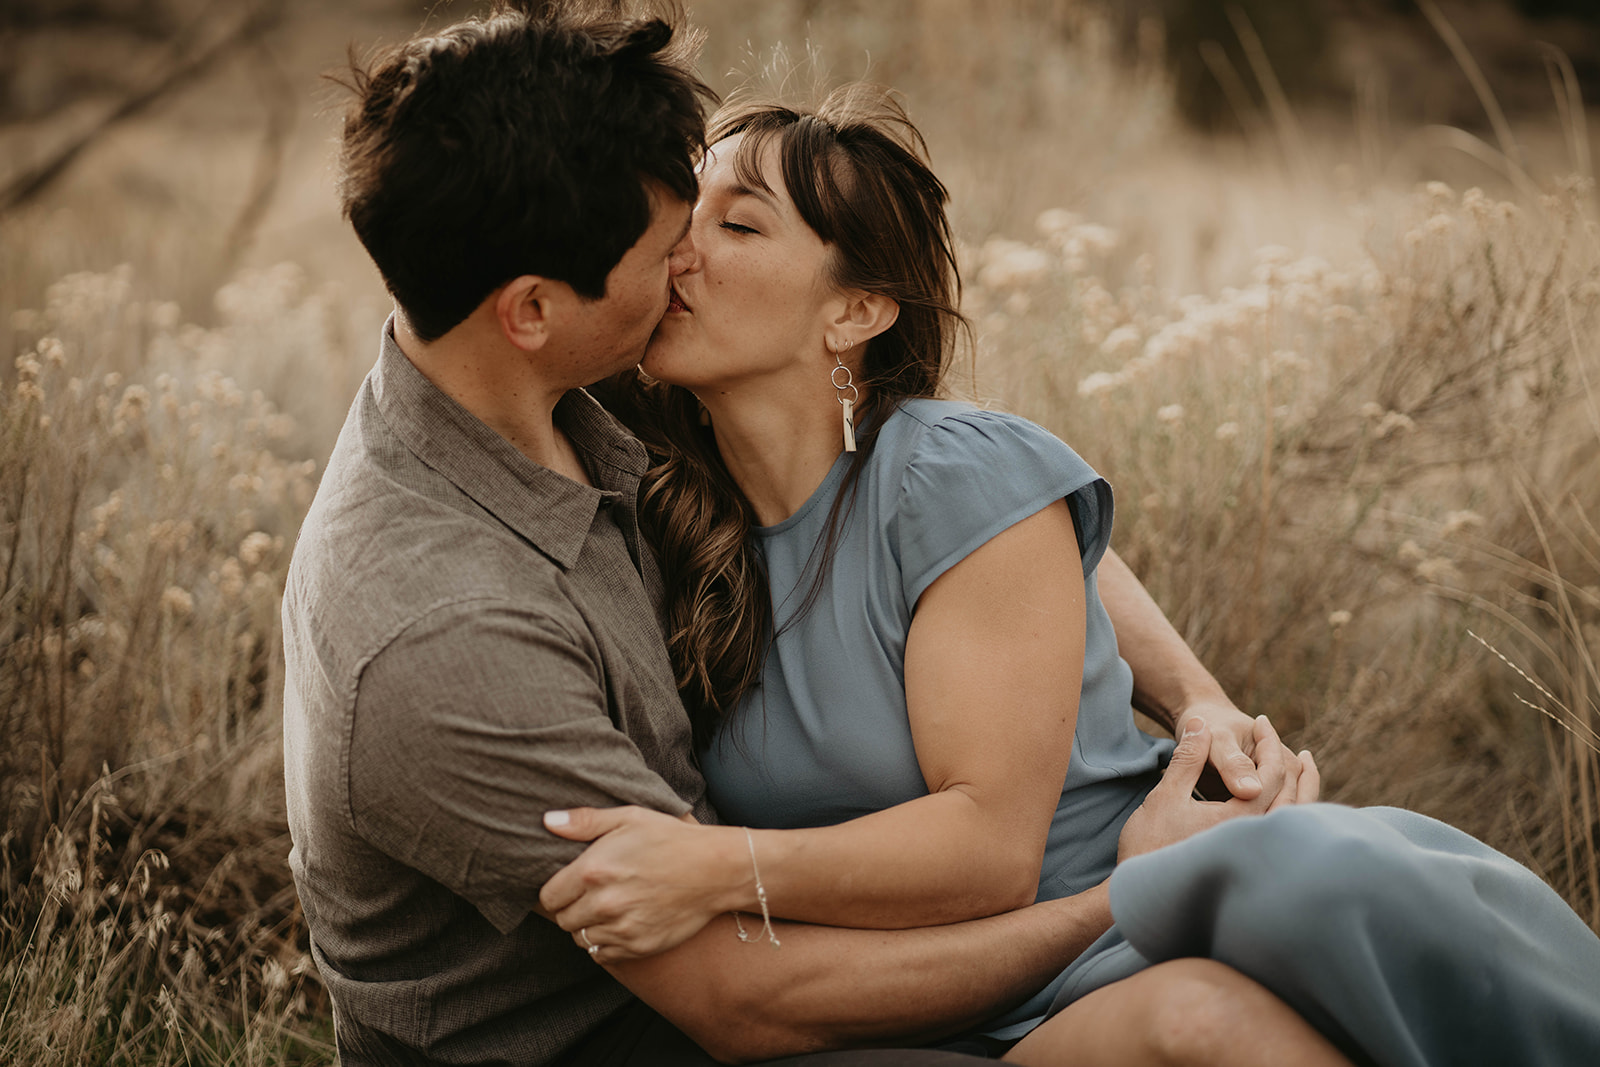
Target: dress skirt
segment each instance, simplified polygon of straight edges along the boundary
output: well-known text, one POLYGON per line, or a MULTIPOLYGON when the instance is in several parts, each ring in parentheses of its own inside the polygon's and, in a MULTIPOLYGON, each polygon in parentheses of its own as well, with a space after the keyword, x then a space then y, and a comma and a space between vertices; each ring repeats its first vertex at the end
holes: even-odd
POLYGON ((1573 1067, 1600 1066, 1600 939, 1536 874, 1445 823, 1404 810, 1312 804, 1230 822, 1117 866, 1110 887, 1114 926, 1052 983, 1051 1014, 1081 997, 1157 962, 1199 956, 1224 963, 1257 981, 1295 1008, 1354 1061, 1389 1067, 1439 1067, 1462 1064, 1573 1067))

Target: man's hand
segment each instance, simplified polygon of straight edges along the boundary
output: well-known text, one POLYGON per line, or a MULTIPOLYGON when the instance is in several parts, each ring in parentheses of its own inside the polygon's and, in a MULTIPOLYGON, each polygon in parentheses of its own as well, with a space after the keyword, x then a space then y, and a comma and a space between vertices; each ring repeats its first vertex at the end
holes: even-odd
POLYGON ((700 826, 689 816, 678 818, 635 806, 604 809, 582 808, 545 814, 546 828, 569 840, 594 842, 579 858, 555 874, 540 891, 540 908, 575 940, 599 962, 610 963, 652 955, 671 949, 692 937, 716 914, 744 906, 739 891, 752 881, 752 869, 743 835, 723 827, 700 826))
POLYGON ((1194 799, 1193 792, 1218 748, 1215 736, 1204 716, 1192 715, 1184 720, 1179 742, 1163 778, 1126 823, 1119 839, 1118 862, 1182 840, 1228 819, 1270 811, 1287 804, 1315 802, 1320 794, 1320 778, 1309 751, 1296 756, 1282 744, 1265 716, 1251 721, 1250 748, 1260 754, 1260 762, 1250 764, 1259 781, 1255 797, 1248 799, 1237 797, 1221 802, 1194 799))

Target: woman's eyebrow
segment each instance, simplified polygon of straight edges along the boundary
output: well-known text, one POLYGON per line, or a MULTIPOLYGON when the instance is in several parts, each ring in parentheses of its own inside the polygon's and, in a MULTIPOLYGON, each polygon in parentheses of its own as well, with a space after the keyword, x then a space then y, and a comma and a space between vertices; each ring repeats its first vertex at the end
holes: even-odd
POLYGON ((729 190, 732 196, 747 196, 757 199, 776 212, 780 210, 774 197, 768 192, 740 184, 734 186, 729 190))

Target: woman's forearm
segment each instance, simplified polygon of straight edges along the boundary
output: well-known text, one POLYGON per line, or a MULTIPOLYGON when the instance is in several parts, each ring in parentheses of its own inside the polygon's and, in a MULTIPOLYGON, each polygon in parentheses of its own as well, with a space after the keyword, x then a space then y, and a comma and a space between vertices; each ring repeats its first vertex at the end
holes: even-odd
POLYGON ((740 910, 756 909, 754 867, 759 869, 772 914, 795 920, 853 927, 890 929, 939 924, 991 915, 1029 904, 1035 899, 1040 873, 1040 828, 1011 826, 964 791, 952 788, 835 826, 812 829, 752 832, 756 860, 744 862, 752 877, 739 887, 740 910))

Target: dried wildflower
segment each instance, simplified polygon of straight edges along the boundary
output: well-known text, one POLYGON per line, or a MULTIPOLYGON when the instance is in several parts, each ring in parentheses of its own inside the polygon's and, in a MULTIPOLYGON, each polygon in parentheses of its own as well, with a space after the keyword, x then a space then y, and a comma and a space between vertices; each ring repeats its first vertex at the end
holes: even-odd
POLYGON ((1402 413, 1394 411, 1389 411, 1377 422, 1373 432, 1380 439, 1385 439, 1394 434, 1408 432, 1415 428, 1415 423, 1410 417, 1402 413))
POLYGON ((261 981, 264 988, 270 993, 281 993, 289 986, 289 976, 287 971, 276 959, 268 958, 262 965, 261 981))
POLYGON ((1156 419, 1166 425, 1176 425, 1184 419, 1185 411, 1182 405, 1173 403, 1163 406, 1156 411, 1156 419))
POLYGON ((1352 307, 1342 304, 1334 304, 1323 309, 1321 313, 1322 322, 1327 325, 1353 322, 1358 318, 1358 314, 1352 307))
POLYGON ((1019 242, 996 239, 986 243, 981 253, 984 264, 978 275, 978 284, 990 290, 1026 287, 1037 283, 1047 276, 1052 266, 1051 258, 1044 250, 1019 242))
POLYGON ((147 389, 140 385, 130 385, 125 389, 113 416, 117 421, 135 424, 142 420, 149 408, 150 395, 147 389))
POLYGON ((1288 281, 1308 285, 1319 285, 1332 268, 1325 259, 1315 256, 1306 256, 1289 264, 1284 270, 1284 276, 1288 281))
POLYGON ((1337 610, 1330 613, 1327 620, 1330 627, 1336 631, 1341 629, 1350 623, 1353 617, 1351 612, 1347 610, 1337 610))
POLYGON ((1468 529, 1481 528, 1484 524, 1484 518, 1473 510, 1457 510, 1449 513, 1444 517, 1443 536, 1450 536, 1468 529))
POLYGON ((1100 347, 1105 354, 1113 356, 1122 356, 1130 353, 1140 345, 1141 339, 1139 328, 1129 325, 1124 325, 1112 330, 1105 338, 1100 347))
POLYGON ((1073 230, 1068 247, 1069 254, 1075 252, 1080 255, 1084 252, 1103 254, 1113 251, 1120 243, 1120 237, 1115 230, 1101 225, 1085 224, 1077 227, 1073 230))
POLYGON ((1106 393, 1122 385, 1124 381, 1121 375, 1107 372, 1095 372, 1087 376, 1078 383, 1077 390, 1080 397, 1091 398, 1106 393))
POLYGON ((1385 413, 1387 409, 1382 405, 1374 401, 1369 401, 1362 404, 1359 411, 1363 418, 1370 420, 1375 420, 1381 418, 1385 413))
POLYGON ((1416 565, 1415 572, 1418 578, 1434 584, 1456 584, 1460 576, 1453 562, 1444 558, 1432 558, 1423 560, 1416 565))
POLYGON ((178 586, 169 586, 162 593, 160 603, 163 611, 175 618, 185 618, 193 612, 194 606, 194 598, 190 592, 178 586))
POLYGON ((1424 224, 1423 230, 1430 236, 1440 236, 1452 232, 1456 226, 1456 220, 1453 216, 1443 213, 1439 213, 1430 217, 1424 224))
POLYGON ((187 520, 162 520, 150 525, 148 535, 153 545, 164 550, 175 552, 180 551, 187 546, 193 534, 194 528, 193 523, 187 520))
POLYGON ((1077 226, 1080 220, 1078 215, 1057 207, 1043 212, 1037 217, 1035 224, 1036 229, 1043 235, 1047 237, 1065 233, 1077 226))
POLYGON ((1487 220, 1492 209, 1492 202, 1486 195, 1481 188, 1471 187, 1464 192, 1462 198, 1462 206, 1475 221, 1481 224, 1487 220))
POLYGON ((275 551, 281 544, 280 540, 262 531, 255 531, 244 538, 239 548, 238 557, 246 567, 255 568, 271 553, 275 551))
POLYGON ((1426 184, 1425 189, 1429 197, 1435 201, 1446 203, 1453 201, 1455 193, 1451 186, 1441 181, 1431 181, 1426 184))
POLYGON ((1398 546, 1397 557, 1402 563, 1416 563, 1426 559, 1426 554, 1415 541, 1407 539, 1398 546))
POLYGON ((218 570, 211 573, 210 578, 226 600, 236 600, 245 590, 245 580, 242 566, 238 559, 229 557, 218 570))
POLYGON ((1215 439, 1222 442, 1231 442, 1239 436, 1241 429, 1239 423, 1232 421, 1228 421, 1217 426, 1214 432, 1215 439))

